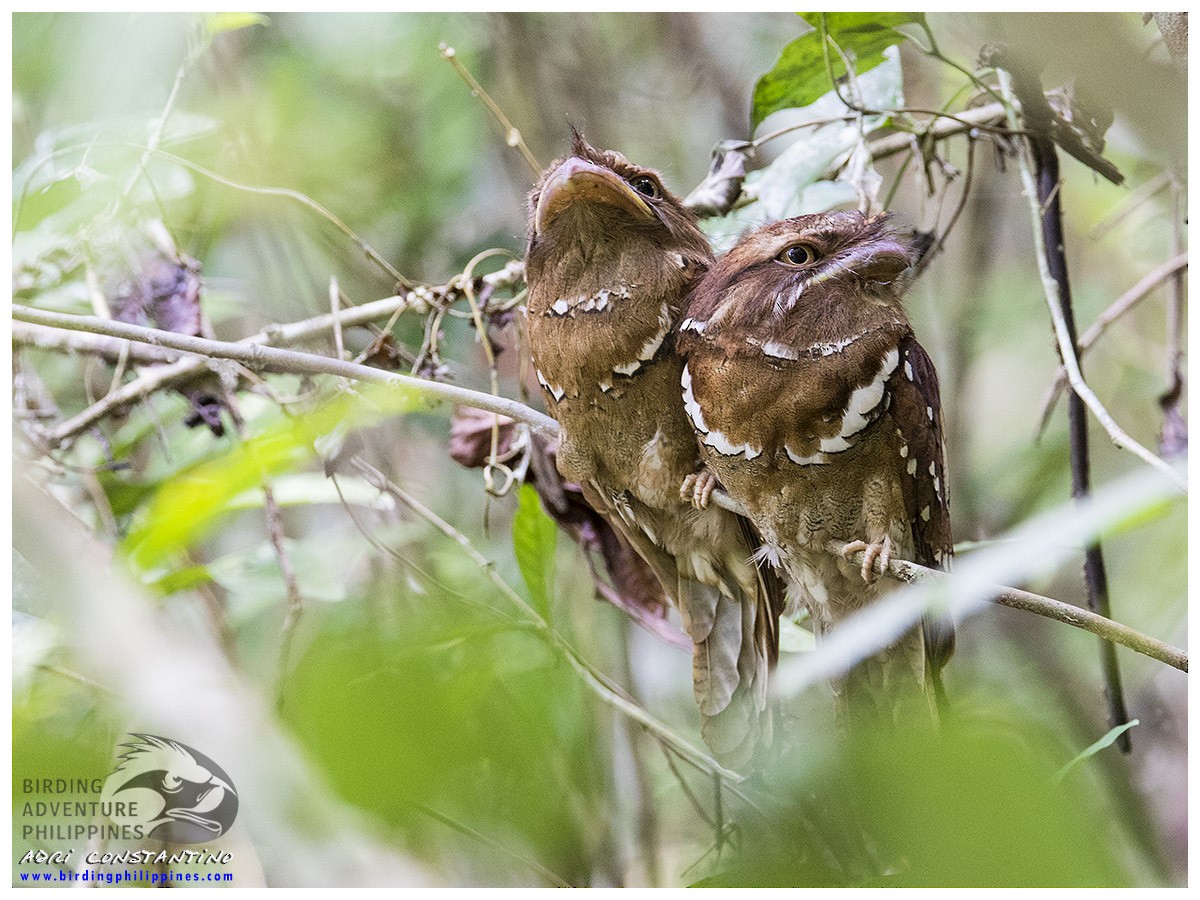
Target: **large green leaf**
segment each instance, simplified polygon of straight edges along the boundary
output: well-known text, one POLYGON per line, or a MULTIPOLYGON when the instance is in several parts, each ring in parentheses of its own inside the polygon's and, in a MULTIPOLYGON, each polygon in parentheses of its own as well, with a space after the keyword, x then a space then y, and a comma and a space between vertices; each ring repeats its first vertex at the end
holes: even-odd
MULTIPOLYGON (((866 72, 882 62, 884 49, 905 39, 895 26, 924 22, 922 13, 799 13, 814 29, 786 45, 773 69, 761 77, 755 88, 752 106, 751 125, 752 131, 770 114, 784 109, 807 106, 829 91, 831 86, 826 67, 820 32, 822 15, 828 34, 848 56, 854 56, 856 75, 866 72)), ((845 68, 835 52, 831 60, 835 76, 845 74, 845 68)))
POLYGON ((518 508, 513 521, 512 529, 514 552, 521 572, 535 607, 544 618, 549 618, 551 592, 554 579, 554 557, 557 538, 557 525, 543 510, 535 489, 530 484, 522 484, 518 496, 518 508))

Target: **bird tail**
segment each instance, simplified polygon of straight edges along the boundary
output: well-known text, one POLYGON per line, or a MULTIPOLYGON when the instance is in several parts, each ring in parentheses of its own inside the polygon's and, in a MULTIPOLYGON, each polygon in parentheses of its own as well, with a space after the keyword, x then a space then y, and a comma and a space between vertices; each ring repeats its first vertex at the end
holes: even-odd
POLYGON ((748 562, 736 574, 714 571, 715 579, 697 580, 681 577, 678 590, 679 606, 686 631, 693 640, 693 673, 695 693, 702 717, 702 736, 720 763, 733 768, 749 767, 760 749, 772 745, 773 719, 768 697, 768 679, 778 655, 778 598, 783 594, 770 569, 759 569, 748 562))

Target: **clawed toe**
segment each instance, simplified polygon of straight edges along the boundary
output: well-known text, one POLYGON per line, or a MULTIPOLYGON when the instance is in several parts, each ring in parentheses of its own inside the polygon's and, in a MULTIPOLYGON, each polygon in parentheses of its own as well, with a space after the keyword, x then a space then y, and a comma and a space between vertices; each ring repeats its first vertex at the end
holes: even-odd
POLYGON ((873 584, 878 577, 875 567, 875 561, 879 560, 879 571, 886 572, 890 563, 893 547, 889 536, 885 536, 881 541, 870 543, 858 540, 847 543, 842 549, 841 553, 844 558, 849 559, 854 553, 862 551, 863 555, 861 566, 861 574, 864 581, 868 584, 873 584))
POLYGON ((692 473, 685 477, 680 489, 681 498, 686 502, 691 503, 697 510, 707 508, 712 493, 718 484, 716 477, 706 469, 698 473, 692 473))

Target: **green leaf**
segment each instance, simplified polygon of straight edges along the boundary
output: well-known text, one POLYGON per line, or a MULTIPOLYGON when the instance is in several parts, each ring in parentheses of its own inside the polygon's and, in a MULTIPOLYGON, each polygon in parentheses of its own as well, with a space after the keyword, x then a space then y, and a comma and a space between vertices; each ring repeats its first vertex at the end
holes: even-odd
MULTIPOLYGON (((807 106, 831 89, 820 32, 820 17, 824 15, 827 32, 845 54, 854 58, 856 75, 863 73, 882 63, 884 50, 903 41, 905 35, 895 30, 895 26, 924 22, 923 13, 799 13, 814 29, 786 45, 772 70, 761 77, 756 85, 752 103, 751 127, 753 131, 770 114, 784 109, 807 106)), ((831 54, 831 63, 835 77, 846 73, 837 53, 831 54)))
MULTIPOLYGON (((883 126, 888 118, 883 115, 870 115, 844 121, 828 121, 851 112, 834 90, 829 90, 807 106, 787 111, 787 126, 797 126, 807 122, 825 123, 794 132, 793 142, 768 165, 749 174, 743 185, 744 203, 725 216, 706 219, 700 224, 717 252, 726 251, 747 228, 800 215, 823 212, 858 201, 857 191, 850 182, 825 180, 845 162, 870 132, 883 126)), ((897 50, 888 50, 883 57, 883 62, 858 78, 858 91, 865 103, 876 109, 894 109, 903 105, 902 73, 897 50)))
POLYGON ((265 14, 246 12, 225 12, 221 13, 208 14, 204 15, 204 27, 209 36, 230 32, 258 25, 268 26, 270 20, 265 14))
POLYGON ((519 567, 535 607, 545 618, 549 619, 551 591, 554 579, 554 557, 557 538, 557 525, 544 511, 535 489, 530 484, 521 484, 518 496, 518 508, 514 518, 512 528, 514 551, 519 567))
POLYGON ((201 585, 215 581, 212 574, 207 566, 197 565, 167 572, 164 576, 153 581, 148 586, 163 596, 192 589, 201 585))
POLYGON ((359 428, 389 413, 407 412, 420 407, 423 401, 412 391, 377 389, 342 395, 309 415, 286 418, 214 459, 182 472, 162 485, 147 503, 139 522, 132 527, 122 545, 133 564, 145 571, 154 569, 208 534, 231 508, 239 496, 281 474, 297 470, 315 457, 314 440, 347 423, 359 428))
POLYGON ((1071 770, 1083 761, 1113 744, 1120 735, 1140 724, 1140 720, 1134 719, 1111 729, 1103 736, 1084 750, 1063 767, 1057 774, 1057 779, 1061 781, 1071 770))

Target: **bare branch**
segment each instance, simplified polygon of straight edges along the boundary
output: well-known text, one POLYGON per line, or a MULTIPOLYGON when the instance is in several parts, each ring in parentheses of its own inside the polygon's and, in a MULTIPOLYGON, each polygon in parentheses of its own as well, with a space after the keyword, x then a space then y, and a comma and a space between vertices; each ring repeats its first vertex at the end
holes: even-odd
MULTIPOLYGON (((1186 652, 1091 611, 1048 597, 1009 587, 997 585, 994 594, 989 598, 992 603, 1033 613, 1086 631, 1186 672, 1188 668, 1188 658, 1186 652)), ((953 578, 952 574, 893 557, 886 570, 876 567, 877 572, 901 583, 910 584, 921 580, 953 578)), ((711 495, 711 502, 740 515, 746 515, 741 505, 719 489, 711 495)), ((831 542, 826 548, 831 554, 840 555, 845 542, 831 542)), ((862 551, 851 555, 852 560, 861 565, 862 551)))
MULTIPOLYGON (((1178 280, 1183 270, 1188 268, 1188 254, 1183 252, 1155 268, 1119 297, 1104 311, 1079 339, 1078 346, 1080 359, 1114 321, 1124 315, 1168 279, 1178 280)), ((1043 405, 1039 428, 1043 429, 1067 380, 1065 367, 1060 366, 1054 382, 1049 389, 1043 405)), ((1176 359, 1173 351, 1170 358, 1176 359)))
MULTIPOLYGON (((1018 165, 1033 220, 1033 230, 1038 268, 1070 386, 1092 412, 1115 445, 1133 454, 1168 477, 1186 492, 1187 488, 1186 477, 1131 437, 1120 427, 1083 379, 1074 347, 1065 319, 1057 285, 1048 268, 1046 260, 1046 249, 1041 230, 1041 210, 1034 178, 1027 159, 1021 154, 1017 154, 1018 165)), ((1012 91, 1009 77, 1001 70, 1001 85, 1006 97, 1012 100, 1012 91)), ((1015 129, 1018 125, 1015 111, 1010 110, 1010 123, 1015 129)))

